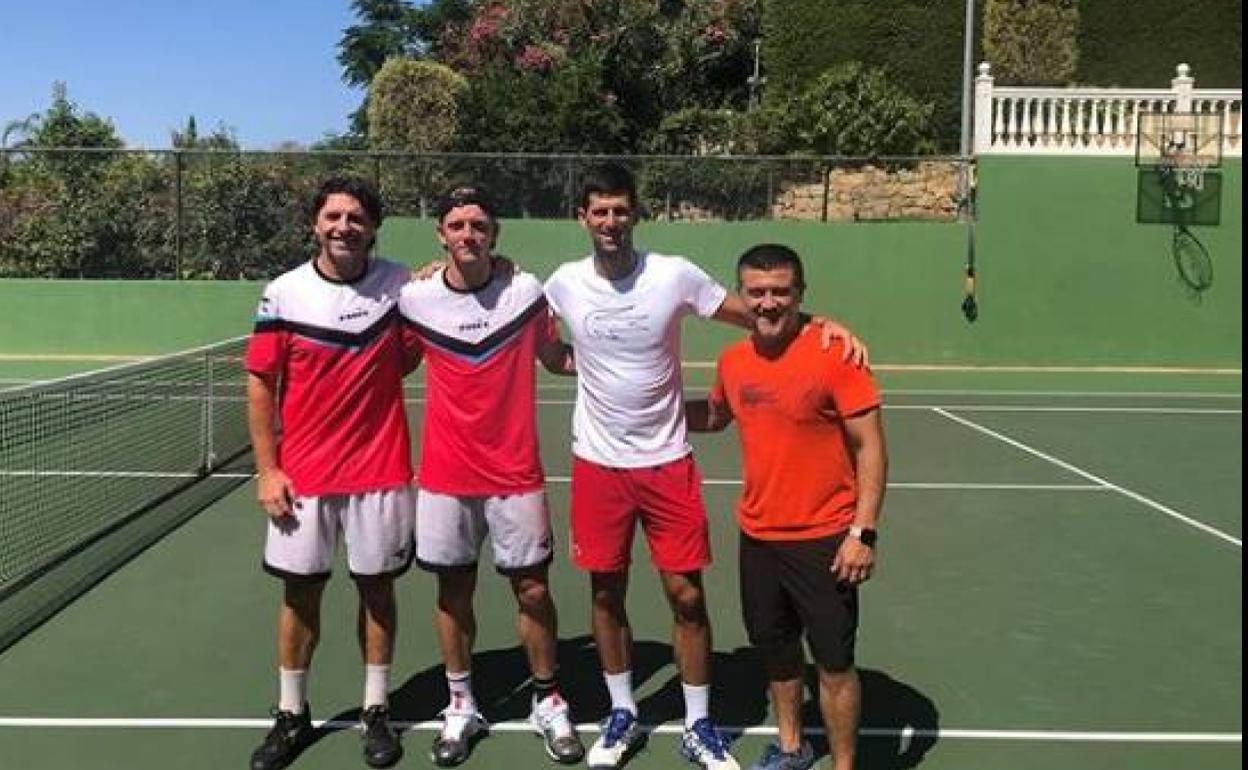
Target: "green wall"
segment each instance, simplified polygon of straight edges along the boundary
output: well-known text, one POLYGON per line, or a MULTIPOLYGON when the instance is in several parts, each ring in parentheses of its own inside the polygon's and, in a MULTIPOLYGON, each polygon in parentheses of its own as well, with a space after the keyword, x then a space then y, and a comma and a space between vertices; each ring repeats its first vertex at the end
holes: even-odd
MULTIPOLYGON (((730 282, 736 255, 761 240, 792 244, 806 258, 809 284, 806 307, 844 320, 869 342, 876 363, 985 363, 1041 365, 1171 365, 1239 367, 1242 356, 1242 164, 1234 160, 1223 169, 1222 225, 1196 230, 1213 256, 1216 283, 1202 297, 1195 297, 1178 282, 1170 256, 1170 227, 1134 223, 1136 170, 1128 159, 987 158, 981 161, 977 250, 980 272, 980 320, 968 325, 959 311, 966 230, 951 223, 802 223, 642 224, 637 242, 652 249, 690 255, 723 281, 730 282)), ((0 353, 148 353, 179 349, 247 332, 261 285, 247 282, 54 282, 12 280, 0 282, 0 353)), ((541 276, 586 249, 584 234, 572 222, 506 221, 500 250, 541 276)), ((422 263, 438 254, 428 221, 395 219, 385 224, 381 252, 409 263, 422 263)), ((685 326, 687 358, 709 359, 734 331, 692 321, 685 326)))

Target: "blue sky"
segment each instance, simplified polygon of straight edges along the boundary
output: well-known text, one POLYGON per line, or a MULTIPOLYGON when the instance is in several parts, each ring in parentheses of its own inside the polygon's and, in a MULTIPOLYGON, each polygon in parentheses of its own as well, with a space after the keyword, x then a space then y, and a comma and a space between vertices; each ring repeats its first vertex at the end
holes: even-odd
POLYGON ((194 114, 202 134, 222 123, 233 129, 245 149, 270 149, 287 140, 309 145, 328 132, 346 131, 349 113, 357 107, 363 95, 342 83, 335 53, 343 29, 355 22, 348 0, 40 0, 5 4, 0 49, 0 126, 47 109, 54 80, 66 82, 70 99, 83 109, 110 119, 130 147, 164 148, 170 145, 170 132, 194 114))

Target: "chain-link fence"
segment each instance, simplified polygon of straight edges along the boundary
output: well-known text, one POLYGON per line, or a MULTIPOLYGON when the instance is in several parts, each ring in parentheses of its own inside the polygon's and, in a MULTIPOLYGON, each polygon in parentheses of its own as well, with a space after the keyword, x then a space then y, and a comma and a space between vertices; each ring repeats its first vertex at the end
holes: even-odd
POLYGON ((451 185, 469 182, 486 186, 496 198, 503 217, 560 219, 575 216, 581 176, 589 166, 609 160, 622 161, 636 172, 643 215, 660 221, 700 221, 792 219, 816 221, 953 220, 957 215, 958 174, 968 161, 954 157, 845 158, 529 155, 202 151, 161 151, 11 148, 0 150, 0 277, 206 279, 266 278, 307 259, 312 249, 306 204, 322 180, 333 175, 357 175, 373 180, 381 189, 389 216, 425 216, 437 196, 451 185))

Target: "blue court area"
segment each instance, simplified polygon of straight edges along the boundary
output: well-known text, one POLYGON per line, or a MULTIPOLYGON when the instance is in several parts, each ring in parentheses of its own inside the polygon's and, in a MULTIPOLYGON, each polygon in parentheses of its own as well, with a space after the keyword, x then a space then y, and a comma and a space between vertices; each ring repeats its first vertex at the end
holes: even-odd
MULTIPOLYGON (((877 575, 865 588, 858 659, 866 693, 859 747, 862 768, 1239 768, 1242 763, 1242 385, 1240 375, 884 370, 885 424, 892 461, 877 575)), ((269 725, 267 710, 275 691, 273 632, 279 586, 259 570, 262 524, 244 455, 199 484, 218 485, 197 512, 0 653, 0 766, 18 768, 241 768, 269 725)), ((712 709, 719 723, 741 735, 735 749, 744 766, 755 759, 771 733, 764 679, 743 634, 738 609, 733 502, 738 492, 739 462, 734 433, 696 438, 717 562, 706 574, 717 651, 712 709)), ((479 744, 466 768, 538 768, 550 764, 526 723, 525 666, 515 641, 510 593, 483 563, 474 682, 494 734, 479 744)), ((292 766, 301 769, 363 767, 354 722, 362 685, 354 634, 354 598, 341 566, 326 595, 325 632, 309 685, 315 719, 327 720, 319 739, 292 766)), ((682 706, 669 644, 669 616, 640 543, 629 600, 636 640, 636 673, 643 721, 655 728, 647 747, 629 766, 641 770, 682 767, 676 752, 682 706)), ((404 767, 430 767, 427 752, 446 695, 430 620, 433 582, 415 570, 400 582, 401 624, 392 706, 406 726, 404 767)), ((590 740, 608 705, 589 634, 587 581, 559 557, 553 567, 553 588, 561 616, 561 676, 575 715, 590 740)), ((540 390, 539 418, 556 532, 566 530, 570 381, 551 381, 540 390)), ((409 384, 410 414, 418 424, 422 391, 417 377, 409 384)), ((688 368, 688 391, 704 389, 710 370, 688 368)), ((51 376, 7 369, 11 381, 51 376)), ((806 726, 821 727, 809 702, 806 726)))

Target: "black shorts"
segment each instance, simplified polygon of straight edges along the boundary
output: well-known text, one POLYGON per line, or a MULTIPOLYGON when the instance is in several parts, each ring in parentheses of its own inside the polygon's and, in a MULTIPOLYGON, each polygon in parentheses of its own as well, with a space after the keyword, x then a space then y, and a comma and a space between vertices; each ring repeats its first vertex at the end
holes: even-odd
POLYGON ((816 664, 830 671, 844 671, 853 665, 858 617, 858 588, 838 581, 830 569, 844 534, 824 538, 795 541, 762 541, 741 533, 739 547, 740 591, 744 622, 751 644, 763 648, 780 646, 800 641, 803 631, 816 664))

